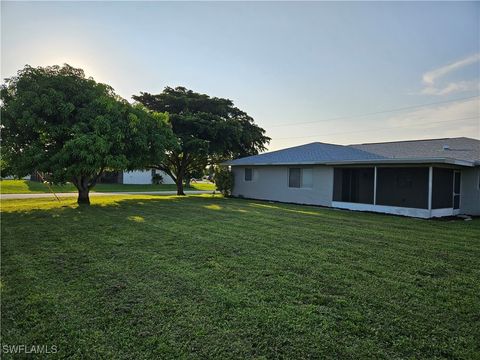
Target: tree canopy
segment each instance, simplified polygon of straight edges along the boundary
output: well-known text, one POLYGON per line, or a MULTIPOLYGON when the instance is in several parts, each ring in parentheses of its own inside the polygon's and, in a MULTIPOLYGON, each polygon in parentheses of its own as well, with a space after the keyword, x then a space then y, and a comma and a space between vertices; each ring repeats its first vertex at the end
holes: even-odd
POLYGON ((265 134, 265 130, 255 124, 253 118, 243 111, 235 107, 232 100, 214 97, 194 92, 183 87, 166 87, 162 93, 154 95, 145 92, 132 98, 152 111, 168 113, 170 123, 178 144, 177 148, 169 152, 163 161, 151 164, 151 166, 164 171, 173 178, 177 185, 177 194, 183 195, 183 182, 188 175, 209 164, 232 158, 258 154, 259 151, 263 151, 270 140, 265 134))
POLYGON ((1 88, 2 135, 2 160, 8 165, 8 169, 17 176, 24 176, 36 171, 46 174, 48 180, 57 183, 71 181, 79 191, 78 203, 89 203, 89 191, 95 184, 105 170, 139 169, 151 163, 160 161, 164 156, 165 152, 175 144, 166 114, 147 111, 140 105, 133 106, 115 94, 110 86, 96 82, 91 78, 86 78, 83 70, 66 65, 62 66, 34 67, 26 66, 18 72, 16 76, 6 79, 1 88))

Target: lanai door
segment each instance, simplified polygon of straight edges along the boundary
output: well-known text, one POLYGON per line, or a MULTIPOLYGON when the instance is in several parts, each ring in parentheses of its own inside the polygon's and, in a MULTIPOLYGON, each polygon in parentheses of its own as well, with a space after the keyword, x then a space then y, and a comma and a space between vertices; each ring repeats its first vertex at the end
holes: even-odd
POLYGON ((453 208, 455 209, 459 209, 460 207, 460 203, 461 175, 460 171, 454 171, 454 175, 453 194, 453 208))

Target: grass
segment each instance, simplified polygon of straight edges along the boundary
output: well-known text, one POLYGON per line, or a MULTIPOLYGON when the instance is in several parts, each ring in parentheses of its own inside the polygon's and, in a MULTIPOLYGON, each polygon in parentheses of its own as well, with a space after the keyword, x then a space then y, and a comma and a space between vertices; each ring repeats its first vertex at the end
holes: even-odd
MULTIPOLYGON (((38 193, 52 192, 46 183, 26 180, 0 180, 0 193, 5 194, 38 193)), ((95 192, 137 192, 164 191, 172 191, 176 190, 176 184, 162 184, 158 185, 148 184, 143 185, 131 184, 97 184, 92 191, 95 192)), ((192 185, 184 190, 215 190, 215 183, 199 182, 190 184, 192 185)), ((77 192, 77 190, 73 184, 68 183, 63 185, 52 185, 51 188, 56 192, 77 192)))
POLYGON ((227 199, 207 195, 185 197, 163 196, 117 196, 92 198, 91 208, 77 208, 73 199, 64 199, 61 204, 49 199, 10 200, 2 202, 2 298, 2 344, 37 344, 56 345, 59 351, 54 358, 94 359, 103 358, 127 359, 170 358, 247 358, 424 359, 428 358, 471 359, 480 357, 480 219, 465 221, 424 220, 237 199, 227 199))

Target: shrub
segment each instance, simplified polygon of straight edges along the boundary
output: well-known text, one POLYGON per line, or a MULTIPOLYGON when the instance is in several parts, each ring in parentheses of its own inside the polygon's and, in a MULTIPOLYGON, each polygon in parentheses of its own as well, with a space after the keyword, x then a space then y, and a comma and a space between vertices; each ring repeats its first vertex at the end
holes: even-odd
POLYGON ((162 175, 155 173, 152 177, 152 183, 155 184, 162 184, 164 179, 163 179, 162 175))
POLYGON ((226 168, 220 168, 216 170, 214 180, 215 180, 216 188, 225 196, 230 196, 234 185, 234 177, 232 172, 226 168))

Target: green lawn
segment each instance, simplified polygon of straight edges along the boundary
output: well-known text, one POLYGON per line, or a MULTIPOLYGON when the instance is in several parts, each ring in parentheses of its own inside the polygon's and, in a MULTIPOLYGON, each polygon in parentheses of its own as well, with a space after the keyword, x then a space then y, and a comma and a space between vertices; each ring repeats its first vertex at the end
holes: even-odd
MULTIPOLYGON (((6 194, 29 193, 39 193, 52 192, 46 183, 24 180, 0 180, 0 193, 6 194)), ((97 184, 92 191, 103 192, 109 192, 158 191, 171 191, 176 190, 176 184, 147 185, 123 184, 97 184)), ((201 182, 197 183, 192 183, 190 187, 184 189, 186 190, 214 190, 216 186, 212 183, 201 182)), ((77 190, 73 184, 69 183, 63 185, 52 185, 51 187, 54 192, 77 192, 77 190)))
POLYGON ((480 218, 470 221, 424 220, 246 200, 204 196, 193 197, 141 196, 94 197, 90 208, 77 208, 73 199, 66 199, 60 204, 50 199, 2 201, 1 294, 2 344, 37 344, 56 345, 59 351, 54 358, 98 359, 239 358, 427 359, 480 359, 480 218))

